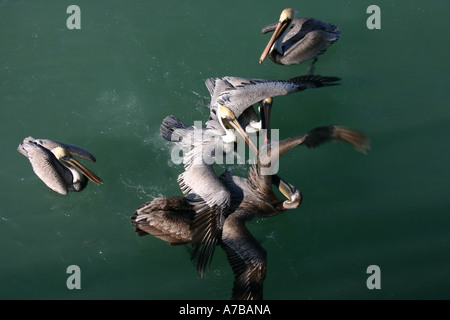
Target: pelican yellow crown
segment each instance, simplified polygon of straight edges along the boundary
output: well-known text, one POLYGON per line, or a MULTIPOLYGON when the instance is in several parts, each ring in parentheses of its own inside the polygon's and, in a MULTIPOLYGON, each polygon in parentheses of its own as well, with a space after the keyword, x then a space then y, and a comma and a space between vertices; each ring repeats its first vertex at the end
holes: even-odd
POLYGON ((296 14, 296 10, 291 8, 287 8, 283 10, 280 16, 279 22, 281 22, 287 19, 288 19, 292 20, 296 14))
POLYGON ((51 150, 51 151, 55 156, 58 160, 66 156, 69 156, 70 154, 67 150, 59 146, 51 150))
POLYGON ((219 105, 218 109, 218 113, 220 118, 225 118, 231 120, 235 120, 236 118, 235 114, 227 107, 223 106, 224 105, 219 105))

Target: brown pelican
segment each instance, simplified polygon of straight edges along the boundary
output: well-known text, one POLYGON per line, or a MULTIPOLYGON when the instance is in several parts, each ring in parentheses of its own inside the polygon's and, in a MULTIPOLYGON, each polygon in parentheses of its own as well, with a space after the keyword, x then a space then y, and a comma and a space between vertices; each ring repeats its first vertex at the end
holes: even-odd
MULTIPOLYGON (((196 203, 196 215, 193 223, 194 235, 193 244, 195 249, 194 254, 198 253, 198 271, 202 275, 214 252, 219 236, 222 223, 230 207, 230 196, 229 191, 218 178, 212 166, 218 156, 222 156, 234 150, 236 135, 228 129, 235 129, 254 153, 258 154, 258 150, 242 127, 239 120, 244 121, 242 117, 248 108, 253 108, 253 104, 258 103, 264 108, 262 116, 266 131, 269 132, 270 107, 272 103, 272 97, 289 94, 311 88, 334 85, 339 78, 334 77, 308 76, 295 77, 287 81, 275 80, 253 79, 234 77, 212 78, 206 81, 206 85, 211 94, 210 117, 204 129, 187 126, 174 116, 165 117, 161 126, 161 134, 165 140, 174 142, 180 146, 184 152, 183 161, 186 170, 178 176, 178 182, 183 193, 192 203, 196 203), (211 226, 205 229, 205 225, 211 226)), ((270 139, 267 133, 265 141, 270 139)))
POLYGON ((278 23, 270 24, 262 28, 262 33, 274 32, 260 58, 259 62, 262 63, 268 55, 272 61, 278 64, 287 65, 298 64, 311 59, 314 59, 310 67, 310 74, 312 74, 314 64, 317 60, 317 56, 324 53, 326 49, 339 39, 340 30, 335 26, 317 19, 311 18, 294 18, 296 13, 294 9, 288 8, 283 10, 278 23))
POLYGON ((97 184, 103 183, 101 179, 75 159, 74 155, 93 162, 96 161, 95 157, 89 152, 83 148, 76 145, 64 143, 47 139, 35 139, 31 137, 27 137, 18 147, 19 152, 28 158, 36 175, 51 189, 56 192, 65 195, 69 191, 80 191, 84 189, 88 183, 88 179, 97 184))
POLYGON ((192 242, 195 249, 195 256, 199 250, 198 259, 198 271, 202 276, 219 239, 220 228, 215 226, 222 225, 217 220, 224 216, 228 210, 230 202, 229 190, 225 187, 216 174, 212 165, 218 162, 216 158, 224 153, 230 154, 234 148, 237 136, 231 129, 235 129, 237 134, 244 139, 245 143, 257 154, 258 150, 239 123, 234 114, 226 106, 219 106, 214 114, 217 119, 208 121, 205 128, 197 128, 193 126, 187 126, 180 120, 173 116, 169 116, 164 119, 161 126, 161 134, 164 139, 174 142, 183 149, 183 162, 185 171, 179 175, 178 182, 181 190, 191 204, 195 204, 196 214, 193 230, 194 238, 192 242), (205 233, 205 223, 211 232, 205 233), (216 215, 211 215, 210 211, 220 212, 216 215))
MULTIPOLYGON (((365 135, 359 132, 348 128, 338 126, 318 127, 302 136, 287 139, 265 145, 258 155, 258 162, 250 167, 247 178, 233 176, 228 169, 219 177, 220 181, 230 194, 229 210, 226 215, 216 219, 222 224, 218 243, 225 251, 235 277, 232 294, 232 299, 263 299, 263 283, 266 272, 266 252, 245 226, 246 222, 256 217, 269 217, 277 215, 288 209, 297 208, 301 203, 302 195, 296 188, 280 179, 277 175, 262 175, 260 169, 278 160, 271 151, 276 147, 280 157, 293 147, 304 144, 308 147, 316 147, 327 141, 345 142, 365 153, 369 146, 369 141, 365 135), (278 185, 279 188, 288 199, 284 201, 275 194, 272 189, 272 184, 278 185)), ((194 226, 199 209, 187 197, 157 198, 139 207, 130 219, 138 235, 150 234, 174 245, 191 244, 195 241, 194 226)), ((206 224, 204 228, 206 233, 215 232, 206 224)), ((197 183, 207 183, 199 176, 197 183)), ((210 210, 210 214, 221 214, 210 210)), ((216 187, 211 185, 211 192, 216 187)))
MULTIPOLYGON (((266 98, 272 98, 278 96, 286 95, 308 89, 336 85, 340 79, 336 77, 330 77, 315 75, 306 75, 292 78, 288 80, 275 80, 235 77, 228 76, 217 78, 210 78, 204 81, 211 95, 210 110, 210 118, 206 125, 213 126, 218 124, 217 120, 216 111, 219 106, 225 106, 231 110, 247 133, 259 131, 262 127, 260 122, 265 122, 266 133, 270 133, 270 124, 269 124, 272 100, 266 98), (252 106, 259 102, 259 110, 260 116, 259 118, 252 106)), ((266 143, 269 138, 266 136, 266 143)))
MULTIPOLYGON (((211 99, 209 106, 210 110, 210 117, 208 121, 211 122, 216 122, 217 120, 215 113, 217 107, 216 104, 218 98, 221 93, 227 90, 232 90, 249 82, 252 79, 237 77, 224 77, 208 78, 205 82, 205 84, 208 89, 210 93, 211 99)), ((241 115, 238 116, 238 120, 241 125, 247 133, 260 131, 260 121, 259 117, 251 106, 247 106, 249 107, 243 111, 241 115)), ((212 124, 214 127, 214 123, 212 124)))

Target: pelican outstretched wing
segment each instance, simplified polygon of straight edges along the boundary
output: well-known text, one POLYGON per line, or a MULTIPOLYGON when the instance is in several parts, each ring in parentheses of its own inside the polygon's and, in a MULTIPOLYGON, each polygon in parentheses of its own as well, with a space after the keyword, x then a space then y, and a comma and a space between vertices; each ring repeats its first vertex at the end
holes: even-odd
POLYGON ((261 152, 262 157, 258 158, 258 165, 261 166, 260 162, 266 163, 270 163, 282 156, 288 151, 296 146, 304 144, 307 148, 314 148, 331 141, 338 142, 342 142, 348 144, 357 150, 365 154, 370 150, 370 141, 364 133, 353 129, 341 126, 325 126, 321 127, 318 127, 301 136, 289 138, 280 141, 269 145, 272 148, 278 148, 278 154, 276 154, 276 159, 271 159, 271 153, 266 151, 261 152))
POLYGON ((272 80, 250 79, 246 82, 242 82, 238 85, 231 88, 227 89, 220 93, 212 108, 224 105, 234 112, 235 116, 238 117, 249 107, 269 97, 273 97, 285 95, 305 90, 305 89, 336 85, 340 79, 336 77, 330 77, 315 75, 305 75, 286 80, 272 80))
POLYGON ((190 243, 194 246, 193 257, 197 257, 197 271, 203 276, 205 270, 212 258, 215 249, 220 239, 224 219, 230 205, 230 192, 216 174, 212 166, 216 152, 215 147, 215 139, 221 139, 219 135, 210 132, 215 130, 205 130, 187 126, 174 116, 164 118, 161 128, 161 135, 167 140, 177 143, 183 147, 183 162, 185 171, 179 175, 178 182, 181 190, 195 214, 190 226, 192 239, 190 243))
MULTIPOLYGON (((263 283, 266 273, 266 263, 267 259, 265 250, 250 233, 245 226, 245 221, 234 218, 232 213, 227 219, 224 226, 222 240, 222 246, 224 250, 235 277, 232 293, 232 299, 237 300, 259 300, 263 299, 263 283)), ((236 217, 238 215, 236 210, 236 217)))
POLYGON ((186 197, 196 213, 192 222, 191 227, 192 239, 191 243, 194 248, 193 257, 197 257, 197 270, 202 277, 206 268, 211 262, 215 249, 221 238, 223 224, 229 209, 231 196, 229 191, 220 179, 216 175, 211 165, 201 164, 195 164, 178 176, 178 182, 183 193, 186 197))

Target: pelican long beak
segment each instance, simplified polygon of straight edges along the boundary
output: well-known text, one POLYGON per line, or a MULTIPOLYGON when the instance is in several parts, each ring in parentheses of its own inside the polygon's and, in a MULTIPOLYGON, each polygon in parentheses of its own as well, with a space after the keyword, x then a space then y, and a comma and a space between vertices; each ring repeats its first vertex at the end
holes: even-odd
POLYGON ((258 154, 258 149, 255 145, 251 140, 248 135, 236 119, 225 119, 225 121, 235 129, 240 135, 244 140, 247 145, 252 149, 255 154, 258 154))
POLYGON ((277 186, 280 191, 287 199, 292 200, 292 196, 295 192, 296 188, 289 183, 283 179, 277 176, 276 183, 277 181, 277 186))
POLYGON ((103 184, 103 182, 101 178, 100 178, 95 174, 84 166, 72 156, 71 155, 67 155, 59 159, 60 160, 64 162, 67 166, 70 166, 75 168, 78 170, 90 180, 96 184, 103 184))
POLYGON ((270 117, 273 99, 271 98, 272 97, 264 99, 260 104, 261 109, 262 107, 262 113, 260 110, 261 119, 262 123, 261 127, 266 130, 265 131, 264 140, 266 144, 269 143, 270 139, 270 117))
POLYGON ((302 200, 302 196, 300 192, 297 188, 278 176, 279 175, 276 175, 272 176, 272 182, 276 185, 279 190, 288 200, 284 201, 283 204, 283 208, 286 209, 292 209, 296 208, 300 205, 302 200))
POLYGON ((265 59, 269 53, 271 49, 274 44, 280 37, 284 32, 289 25, 292 20, 288 19, 286 19, 282 21, 279 21, 275 30, 267 45, 262 54, 259 60, 260 65, 265 59))
POLYGON ((222 119, 224 122, 225 126, 231 129, 232 128, 236 130, 244 140, 247 145, 251 148, 256 155, 259 153, 258 149, 252 141, 248 135, 239 123, 234 114, 230 109, 224 106, 220 106, 220 112, 222 115, 222 119))

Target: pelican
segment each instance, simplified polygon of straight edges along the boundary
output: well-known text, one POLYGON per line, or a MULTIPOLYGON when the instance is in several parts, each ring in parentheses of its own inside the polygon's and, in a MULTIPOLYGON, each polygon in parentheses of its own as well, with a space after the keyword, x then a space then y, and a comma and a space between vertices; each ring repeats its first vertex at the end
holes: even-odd
MULTIPOLYGON (((228 77, 224 77, 208 78, 205 82, 205 84, 208 89, 210 93, 211 100, 209 105, 210 111, 210 117, 207 123, 213 122, 212 126, 218 120, 215 114, 217 106, 216 107, 216 102, 218 98, 221 93, 227 90, 232 90, 249 82, 252 79, 237 77, 228 77)), ((242 114, 238 116, 238 120, 247 133, 252 133, 256 132, 260 130, 260 120, 254 109, 250 105, 246 110, 242 112, 242 114)), ((262 103, 260 102, 260 108, 262 103)))
POLYGON ((193 229, 194 238, 192 242, 195 249, 194 257, 198 253, 198 271, 202 277, 205 269, 211 258, 219 238, 221 219, 228 211, 230 203, 230 193, 217 176, 212 165, 220 153, 231 153, 234 148, 237 138, 236 133, 243 138, 245 143, 257 154, 258 150, 246 133, 233 113, 226 106, 219 106, 215 114, 216 120, 207 122, 206 128, 198 128, 186 125, 180 120, 173 116, 169 116, 163 119, 160 130, 163 138, 180 146, 184 152, 183 161, 185 171, 178 176, 178 182, 181 190, 191 204, 195 204, 196 214, 193 229), (205 233, 205 223, 210 232, 205 233), (216 215, 210 212, 219 213, 216 215))
MULTIPOLYGON (((278 147, 279 158, 295 146, 304 145, 309 148, 316 147, 327 141, 346 142, 365 154, 370 145, 369 141, 363 133, 341 126, 318 127, 301 136, 287 139, 277 142, 266 144, 258 154, 258 161, 250 167, 247 178, 235 176, 228 169, 219 177, 220 181, 230 194, 230 208, 226 215, 216 219, 222 224, 219 240, 216 244, 221 246, 225 252, 229 263, 234 273, 234 280, 232 292, 232 299, 250 300, 263 298, 263 282, 265 278, 267 257, 266 252, 245 226, 246 222, 256 217, 271 217, 282 213, 287 210, 296 208, 301 204, 302 194, 298 189, 281 179, 276 175, 262 174, 261 168, 266 168, 279 159, 271 151, 278 147), (289 200, 282 200, 273 191, 272 184, 276 185, 289 200)), ((150 234, 173 245, 182 245, 195 243, 194 226, 198 212, 196 206, 186 197, 157 198, 139 207, 131 217, 131 222, 139 236, 150 234)), ((203 225, 206 233, 213 232, 208 225, 203 225)), ((199 177, 198 183, 210 184, 206 180, 199 177)), ((208 213, 219 215, 214 210, 208 213)), ((215 186, 209 185, 213 192, 215 186)))
POLYGON ((95 163, 95 157, 89 152, 83 148, 76 145, 64 143, 47 139, 35 139, 32 137, 26 137, 18 147, 19 152, 28 158, 36 175, 51 189, 56 192, 64 195, 71 191, 80 191, 84 189, 88 183, 88 179, 97 184, 103 184, 102 180, 73 157, 77 156, 95 163))
POLYGON ((165 117, 161 126, 161 134, 164 139, 174 142, 181 147, 184 152, 183 161, 185 171, 179 175, 178 182, 183 194, 188 197, 191 202, 196 203, 197 212, 193 225, 195 237, 193 242, 195 249, 194 254, 198 253, 198 271, 202 276, 207 265, 210 261, 218 240, 223 218, 228 213, 230 202, 230 195, 217 176, 212 165, 219 155, 228 154, 233 151, 237 138, 235 131, 240 136, 256 155, 258 150, 240 123, 246 120, 241 118, 257 102, 264 110, 261 114, 266 129, 265 142, 269 140, 269 129, 270 108, 272 104, 272 97, 281 96, 311 88, 335 85, 339 78, 307 75, 297 77, 287 80, 277 80, 255 79, 236 77, 210 78, 205 83, 211 95, 210 116, 204 129, 187 126, 174 116, 165 117), (205 224, 210 226, 210 232, 205 232, 205 224))
MULTIPOLYGON (((227 77, 211 78, 207 79, 205 83, 211 95, 210 110, 210 118, 207 123, 211 125, 217 124, 217 119, 216 112, 219 106, 225 106, 232 111, 237 119, 247 133, 251 133, 259 131, 262 127, 261 123, 265 122, 266 133, 270 132, 270 125, 269 123, 273 97, 281 96, 309 89, 337 85, 338 77, 332 77, 316 75, 305 75, 292 78, 288 80, 278 80, 247 78, 226 76, 227 77), (259 110, 260 116, 259 118, 252 106, 257 103, 259 104, 259 110)), ((270 137, 265 136, 266 144, 270 137)))
POLYGON ((313 18, 294 18, 297 11, 291 8, 283 9, 278 23, 270 24, 262 28, 262 33, 274 32, 260 58, 259 62, 262 63, 268 55, 272 61, 278 64, 285 65, 299 64, 307 60, 314 59, 309 68, 309 73, 313 74, 313 68, 318 56, 324 53, 326 49, 339 39, 340 30, 335 26, 329 23, 313 18))
POLYGON ((223 152, 228 155, 234 148, 237 137, 231 129, 235 129, 254 153, 259 152, 240 123, 239 119, 243 122, 242 116, 258 101, 264 110, 261 117, 266 129, 264 138, 266 142, 270 139, 269 132, 270 109, 272 104, 272 97, 280 96, 313 88, 335 85, 339 78, 335 77, 325 77, 317 75, 308 75, 293 78, 285 81, 281 80, 254 79, 235 77, 212 78, 205 81, 206 85, 211 94, 210 117, 206 124, 206 129, 201 129, 187 126, 174 116, 165 117, 161 126, 161 134, 164 139, 177 143, 185 152, 183 159, 185 171, 179 175, 178 182, 183 194, 188 197, 190 201, 197 203, 197 213, 193 225, 195 236, 193 243, 195 248, 194 254, 198 253, 198 271, 202 275, 213 254, 218 240, 223 218, 228 213, 230 202, 230 193, 219 180, 212 166, 216 157, 223 152), (211 232, 205 232, 205 224, 210 226, 211 232))
POLYGON ((185 169, 189 169, 195 164, 206 164, 210 165, 214 163, 213 158, 217 155, 215 151, 220 150, 226 153, 231 152, 234 148, 237 138, 237 134, 244 139, 245 143, 256 153, 257 149, 253 142, 252 142, 234 114, 230 109, 224 106, 219 106, 214 114, 215 119, 207 120, 205 128, 199 128, 185 125, 182 121, 172 115, 163 119, 160 129, 161 136, 168 141, 174 142, 179 145, 185 153, 183 157, 183 161, 185 169))

